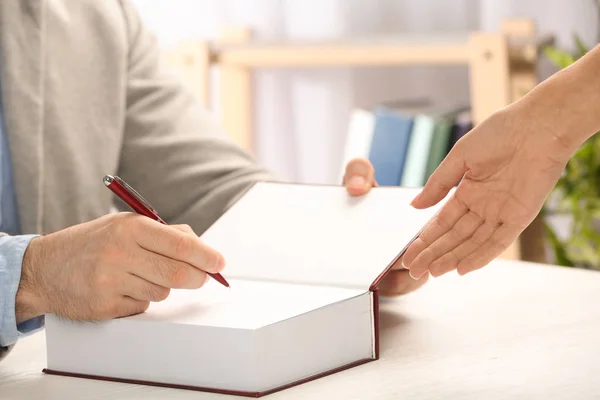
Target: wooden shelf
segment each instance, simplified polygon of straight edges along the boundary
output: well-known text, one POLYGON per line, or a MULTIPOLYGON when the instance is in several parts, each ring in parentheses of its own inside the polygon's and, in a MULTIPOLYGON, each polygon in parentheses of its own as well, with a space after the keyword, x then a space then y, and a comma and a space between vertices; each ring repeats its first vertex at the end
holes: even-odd
MULTIPOLYGON (((369 66, 410 65, 440 65, 469 64, 471 57, 470 43, 473 37, 479 33, 459 34, 400 35, 370 38, 356 38, 334 41, 253 41, 248 43, 228 44, 214 44, 211 48, 211 62, 221 65, 238 65, 250 68, 281 67, 369 66)), ((536 57, 540 48, 552 41, 552 36, 546 35, 533 38, 507 38, 509 57, 515 62, 529 62, 536 57)))
POLYGON ((254 68, 263 67, 312 67, 335 66, 378 66, 407 64, 468 64, 469 56, 468 40, 464 35, 450 37, 438 36, 383 37, 368 39, 357 39, 338 41, 320 41, 254 42, 246 44, 214 46, 213 50, 213 61, 220 64, 235 64, 254 68))

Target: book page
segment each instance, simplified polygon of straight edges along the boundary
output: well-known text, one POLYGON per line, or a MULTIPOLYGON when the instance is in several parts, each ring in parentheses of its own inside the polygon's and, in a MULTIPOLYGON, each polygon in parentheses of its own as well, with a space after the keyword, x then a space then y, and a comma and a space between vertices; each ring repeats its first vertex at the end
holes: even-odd
POLYGON ((203 287, 197 290, 173 290, 166 300, 151 304, 148 310, 144 313, 125 318, 126 320, 161 322, 242 329, 255 329, 285 320, 365 293, 363 290, 266 282, 229 280, 231 288, 227 288, 210 278, 203 287))
POLYGON ((421 189, 393 187, 375 187, 366 196, 351 197, 343 187, 335 186, 261 182, 255 185, 212 226, 200 236, 204 242, 223 254, 227 265, 222 274, 227 278, 280 281, 306 284, 338 286, 368 290, 371 284, 405 248, 438 210, 441 204, 426 210, 417 210, 408 205, 421 189))

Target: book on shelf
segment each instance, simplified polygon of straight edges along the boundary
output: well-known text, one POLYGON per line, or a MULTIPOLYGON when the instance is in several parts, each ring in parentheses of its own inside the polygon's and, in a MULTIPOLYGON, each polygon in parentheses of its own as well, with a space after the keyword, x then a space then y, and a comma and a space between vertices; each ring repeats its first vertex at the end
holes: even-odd
POLYGON ((465 135, 473 128, 473 124, 470 111, 468 110, 463 110, 457 114, 455 119, 454 124, 452 131, 451 141, 449 146, 449 150, 465 135))
POLYGON ((257 397, 277 391, 379 358, 378 284, 407 247, 444 203, 425 210, 418 210, 408 205, 420 189, 393 187, 376 187, 367 196, 351 197, 343 186, 260 182, 255 184, 207 230, 199 236, 201 241, 223 253, 227 266, 223 273, 232 286, 226 289, 211 279, 200 290, 173 290, 165 301, 152 304, 145 313, 101 322, 74 322, 51 315, 46 316, 47 373, 69 376, 208 391, 257 397))
POLYGON ((413 119, 400 110, 382 106, 378 106, 373 111, 375 121, 373 131, 371 144, 368 158, 371 162, 375 171, 375 178, 379 185, 386 186, 398 186, 401 181, 413 125, 413 119))
POLYGON ((353 111, 350 118, 346 139, 345 146, 343 153, 342 167, 340 171, 338 182, 342 182, 345 172, 346 165, 354 158, 363 158, 368 159, 370 151, 373 134, 373 130, 375 122, 375 117, 369 110, 358 108, 353 111))
POLYGON ((380 186, 422 187, 434 170, 438 167, 454 144, 472 128, 469 109, 461 104, 450 104, 442 105, 420 100, 391 103, 375 106, 370 109, 357 109, 352 112, 346 138, 346 144, 343 150, 343 169, 350 159, 358 157, 369 158, 375 169, 375 177, 380 186))
POLYGON ((453 132, 457 115, 464 110, 461 108, 451 108, 438 112, 431 117, 435 119, 435 124, 428 156, 425 174, 423 181, 424 184, 430 176, 441 163, 449 152, 453 132))
POLYGON ((413 128, 411 135, 405 168, 400 185, 407 187, 418 187, 423 185, 427 164, 432 142, 435 125, 435 120, 426 112, 422 112, 415 115, 413 128))

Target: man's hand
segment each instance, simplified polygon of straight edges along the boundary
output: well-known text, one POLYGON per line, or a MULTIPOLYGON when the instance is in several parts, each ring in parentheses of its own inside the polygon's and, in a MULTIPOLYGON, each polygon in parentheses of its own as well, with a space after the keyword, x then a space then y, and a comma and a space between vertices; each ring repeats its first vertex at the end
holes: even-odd
POLYGON ((167 298, 171 288, 198 289, 205 283, 208 277, 207 272, 213 273, 220 272, 224 266, 224 259, 219 253, 203 244, 187 225, 167 226, 140 215, 129 213, 109 215, 44 236, 32 240, 25 253, 22 268, 22 276, 16 300, 17 323, 45 313, 52 313, 74 320, 102 320, 126 316, 143 312, 148 308, 150 301, 161 301, 167 298))
POLYGON ((483 267, 503 252, 534 219, 543 205, 547 196, 558 180, 574 148, 566 145, 552 131, 553 127, 545 126, 538 118, 532 117, 530 109, 518 103, 491 116, 459 141, 428 181, 424 189, 413 201, 413 206, 417 208, 430 207, 444 198, 452 187, 461 181, 455 192, 436 216, 407 250, 403 258, 404 266, 417 278, 428 272, 437 277, 455 269, 461 275, 483 267))
MULTIPOLYGON (((359 196, 367 194, 371 188, 377 186, 374 175, 375 173, 373 166, 368 160, 362 158, 358 158, 350 161, 346 167, 343 182, 350 195, 355 196, 359 196)), ((387 296, 396 296, 406 294, 415 290, 422 286, 427 281, 428 275, 424 274, 420 279, 416 280, 409 275, 409 271, 402 268, 401 259, 392 268, 392 269, 379 285, 379 289, 382 295, 387 296)))

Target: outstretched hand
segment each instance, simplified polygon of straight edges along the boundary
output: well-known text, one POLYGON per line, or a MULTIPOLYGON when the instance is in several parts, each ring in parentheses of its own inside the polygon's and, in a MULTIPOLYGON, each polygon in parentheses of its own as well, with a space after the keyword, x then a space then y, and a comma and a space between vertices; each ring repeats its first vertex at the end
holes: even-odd
POLYGON ((486 265, 505 250, 534 219, 543 205, 546 198, 558 180, 573 150, 562 144, 560 140, 530 118, 515 105, 494 114, 462 138, 428 180, 423 190, 411 203, 415 208, 424 209, 440 202, 458 182, 458 187, 417 239, 408 248, 403 257, 403 264, 414 278, 419 278, 428 272, 437 277, 456 269, 461 276, 486 265))

